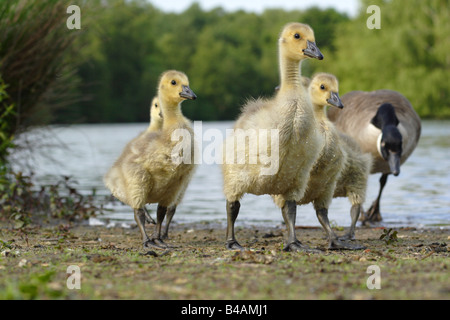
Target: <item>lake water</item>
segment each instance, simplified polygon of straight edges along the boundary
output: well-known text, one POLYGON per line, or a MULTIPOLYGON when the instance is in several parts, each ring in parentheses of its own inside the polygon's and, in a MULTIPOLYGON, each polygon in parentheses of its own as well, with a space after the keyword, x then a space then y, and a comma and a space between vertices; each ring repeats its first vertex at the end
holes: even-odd
MULTIPOLYGON (((383 219, 382 226, 450 226, 450 121, 423 121, 422 135, 419 145, 409 159, 401 168, 401 174, 397 177, 390 176, 382 197, 381 208, 383 219)), ((66 148, 47 146, 34 151, 31 160, 28 154, 15 154, 13 157, 16 168, 23 168, 24 159, 31 163, 37 180, 40 184, 54 183, 63 175, 71 176, 78 182, 77 187, 83 192, 90 193, 94 187, 99 195, 109 195, 108 190, 103 186, 102 177, 121 152, 126 143, 146 128, 147 124, 136 124, 84 125, 75 125, 68 127, 53 127, 48 131, 35 131, 28 134, 27 139, 31 142, 44 140, 47 145, 64 143, 66 148)), ((199 222, 226 224, 225 199, 222 192, 222 178, 219 165, 199 165, 174 218, 174 223, 199 222)), ((282 224, 281 212, 273 203, 269 196, 246 195, 241 202, 241 211, 236 223, 240 225, 260 225, 273 226, 282 224)), ((350 204, 346 198, 334 199, 329 211, 329 219, 339 226, 348 226, 350 222, 350 204)), ((117 202, 107 207, 113 211, 100 216, 99 220, 123 223, 134 223, 134 218, 131 208, 117 202)), ((319 226, 315 213, 311 205, 306 205, 297 208, 297 225, 310 226, 319 226)), ((370 177, 365 208, 368 208, 378 193, 380 173, 370 177)), ((218 129, 225 135, 225 130, 232 127, 233 122, 202 122, 203 133, 211 128, 218 129)), ((148 206, 154 217, 156 204, 148 206)), ((211 143, 203 141, 203 149, 211 143)))

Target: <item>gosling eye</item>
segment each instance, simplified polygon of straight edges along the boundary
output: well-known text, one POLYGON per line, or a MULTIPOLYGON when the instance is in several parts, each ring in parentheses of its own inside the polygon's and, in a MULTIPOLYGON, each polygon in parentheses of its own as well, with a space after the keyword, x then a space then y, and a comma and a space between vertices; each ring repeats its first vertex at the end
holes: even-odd
POLYGON ((322 84, 320 87, 321 90, 325 90, 325 86, 322 84))
POLYGON ((156 102, 155 104, 155 108, 158 108, 158 104, 156 102))
POLYGON ((178 83, 174 80, 172 80, 171 83, 172 85, 176 85, 178 83))
POLYGON ((294 36, 294 38, 299 39, 301 38, 299 34, 297 32, 294 36))

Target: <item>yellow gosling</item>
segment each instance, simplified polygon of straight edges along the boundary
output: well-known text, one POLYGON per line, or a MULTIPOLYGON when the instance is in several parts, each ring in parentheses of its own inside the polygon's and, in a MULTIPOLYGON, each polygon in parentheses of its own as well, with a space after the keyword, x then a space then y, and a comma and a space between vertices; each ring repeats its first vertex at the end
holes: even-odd
POLYGON ((158 98, 162 112, 163 121, 162 128, 157 131, 145 133, 127 145, 118 159, 104 177, 104 183, 114 196, 134 209, 135 219, 142 235, 144 247, 168 248, 161 238, 161 225, 168 208, 177 203, 194 173, 194 135, 191 123, 181 112, 181 103, 187 99, 193 100, 197 97, 190 88, 187 76, 182 72, 171 70, 161 74, 158 89, 158 98), (151 203, 158 203, 155 231, 151 237, 147 235, 144 227, 146 218, 144 206, 151 203), (174 133, 177 138, 179 133, 184 134, 182 139, 174 138, 174 133))
POLYGON ((318 156, 323 144, 322 138, 318 131, 309 96, 301 81, 300 70, 301 61, 311 57, 321 60, 323 57, 315 43, 314 32, 308 25, 297 23, 289 23, 282 29, 278 44, 281 87, 273 99, 258 99, 249 101, 243 108, 240 116, 236 121, 234 133, 225 140, 224 149, 224 162, 222 169, 224 180, 224 193, 227 201, 226 205, 227 213, 227 249, 243 249, 235 238, 234 225, 240 209, 240 200, 244 194, 249 193, 257 195, 270 194, 280 194, 286 199, 286 203, 281 210, 288 229, 288 239, 285 247, 285 251, 315 251, 302 244, 297 238, 295 232, 296 202, 303 198, 311 169, 318 156), (239 142, 238 134, 259 134, 263 131, 268 132, 274 131, 279 135, 275 138, 271 136, 266 146, 261 146, 260 138, 252 143, 248 138, 244 144, 239 142), (277 161, 275 170, 266 163, 262 157, 261 147, 268 149, 267 154, 276 153, 277 161), (255 163, 249 160, 257 158, 255 163), (233 153, 230 158, 230 149, 233 153), (239 153, 244 150, 243 154, 239 153))

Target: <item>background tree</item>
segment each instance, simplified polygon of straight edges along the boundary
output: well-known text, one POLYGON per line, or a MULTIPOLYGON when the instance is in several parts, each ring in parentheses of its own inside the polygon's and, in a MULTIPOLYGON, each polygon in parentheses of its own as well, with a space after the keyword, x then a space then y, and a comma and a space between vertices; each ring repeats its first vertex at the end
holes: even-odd
POLYGON ((448 15, 450 4, 449 0, 373 1, 363 0, 361 10, 356 18, 339 25, 334 42, 336 49, 334 56, 318 66, 320 70, 336 73, 340 81, 340 91, 343 93, 354 90, 362 90, 369 91, 379 89, 389 89, 396 90, 403 94, 409 99, 416 110, 423 117, 450 117, 450 96, 449 92, 450 76, 450 22, 448 15), (381 10, 381 29, 375 29, 371 30, 366 27, 366 20, 370 15, 365 12, 369 4, 377 4, 381 10))
MULTIPOLYGON (((336 23, 348 20, 347 16, 330 9, 325 11, 315 8, 303 11, 268 10, 259 15, 242 11, 226 12, 220 7, 206 12, 196 3, 180 14, 161 12, 144 0, 108 0, 104 1, 96 0, 83 15, 95 15, 96 19, 77 41, 77 47, 81 48, 80 58, 83 62, 78 74, 81 78, 81 90, 84 100, 58 113, 58 122, 86 121, 91 122, 115 122, 148 121, 148 104, 156 92, 157 78, 165 69, 178 69, 188 74, 193 88, 200 98, 195 102, 184 105, 184 112, 189 118, 199 120, 230 120, 235 118, 246 99, 262 95, 271 95, 278 82, 277 42, 278 34, 285 23, 292 21, 306 21, 318 30, 316 36, 321 49, 331 47, 336 23)), ((305 74, 309 75, 314 71, 315 65, 306 63, 304 67, 305 74)))
POLYGON ((399 91, 409 98, 422 117, 449 117, 450 29, 448 16, 449 0, 431 0, 361 1, 361 12, 353 19, 332 9, 283 10, 271 9, 258 14, 242 11, 228 12, 219 7, 205 12, 196 2, 182 13, 164 13, 145 0, 79 0, 82 16, 82 32, 69 31, 65 26, 67 15, 64 2, 53 0, 34 2, 18 0, 0 1, 0 70, 8 87, 9 98, 19 112, 14 116, 13 131, 34 124, 56 123, 105 122, 148 122, 150 101, 155 94, 159 75, 166 69, 182 69, 190 78, 192 87, 200 98, 194 103, 186 103, 183 111, 189 118, 197 120, 234 120, 243 104, 249 97, 270 96, 279 81, 277 39, 282 26, 288 22, 298 21, 310 24, 315 31, 316 42, 326 58, 322 61, 307 60, 302 67, 303 75, 310 76, 317 71, 334 72, 340 79, 342 93, 353 90, 371 90, 387 88, 399 91), (366 25, 367 15, 366 9, 370 3, 381 7, 381 30, 369 30, 366 25))

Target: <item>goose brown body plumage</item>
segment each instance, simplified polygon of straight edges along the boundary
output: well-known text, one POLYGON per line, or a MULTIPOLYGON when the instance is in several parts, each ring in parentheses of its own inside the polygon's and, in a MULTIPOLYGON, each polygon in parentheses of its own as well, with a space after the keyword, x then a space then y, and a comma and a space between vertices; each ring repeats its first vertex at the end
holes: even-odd
POLYGON ((373 158, 373 164, 371 173, 381 173, 379 194, 377 198, 373 203, 370 209, 365 214, 364 221, 381 221, 380 204, 381 195, 389 174, 399 175, 400 167, 411 155, 418 143, 421 132, 421 121, 411 104, 402 94, 391 90, 377 90, 372 92, 356 91, 349 92, 341 98, 346 107, 342 112, 328 111, 328 116, 338 129, 355 139, 363 152, 371 154, 373 158))

